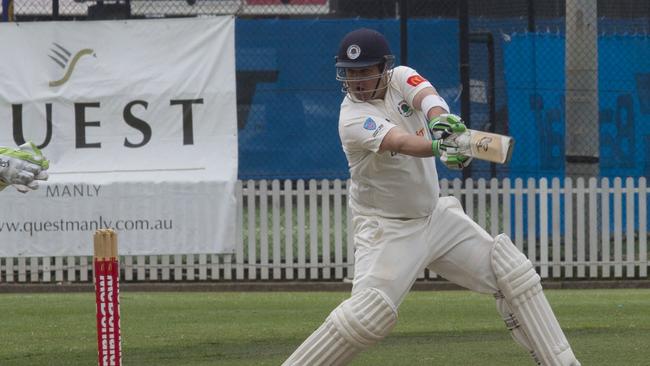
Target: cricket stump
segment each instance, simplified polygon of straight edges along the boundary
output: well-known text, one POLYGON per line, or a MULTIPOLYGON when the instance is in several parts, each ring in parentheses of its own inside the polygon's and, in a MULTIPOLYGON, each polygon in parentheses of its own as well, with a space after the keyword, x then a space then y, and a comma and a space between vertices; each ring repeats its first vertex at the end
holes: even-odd
POLYGON ((93 238, 94 248, 94 280, 96 299, 97 336, 98 352, 98 366, 121 366, 121 344, 119 298, 119 260, 117 244, 117 237, 115 231, 111 229, 101 229, 96 231, 93 238))

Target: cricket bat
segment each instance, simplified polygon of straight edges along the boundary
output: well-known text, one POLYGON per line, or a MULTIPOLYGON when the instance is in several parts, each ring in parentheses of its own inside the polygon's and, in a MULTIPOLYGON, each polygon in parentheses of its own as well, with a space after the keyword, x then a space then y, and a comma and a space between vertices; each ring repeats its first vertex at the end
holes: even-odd
POLYGON ((514 140, 512 137, 488 132, 468 129, 466 133, 461 134, 456 141, 459 147, 461 153, 471 156, 478 159, 502 164, 507 163, 511 160, 512 152, 514 144, 514 140))

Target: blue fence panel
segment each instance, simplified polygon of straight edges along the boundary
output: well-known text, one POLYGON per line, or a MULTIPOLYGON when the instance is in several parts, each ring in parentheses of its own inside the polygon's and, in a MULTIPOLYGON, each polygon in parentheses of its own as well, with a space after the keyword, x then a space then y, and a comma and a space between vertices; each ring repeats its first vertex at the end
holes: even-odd
MULTIPOLYGON (((236 64, 238 76, 239 174, 239 179, 272 179, 347 178, 349 173, 338 135, 338 114, 343 95, 340 91, 341 85, 335 79, 334 57, 340 40, 347 32, 362 27, 373 28, 385 34, 399 64, 400 44, 399 20, 279 20, 254 20, 238 19, 236 23, 236 64)), ((458 104, 453 102, 458 87, 457 42, 448 39, 457 39, 457 22, 445 20, 430 20, 409 22, 410 33, 418 35, 409 40, 410 63, 431 80, 452 103, 452 108, 458 104), (448 55, 449 59, 441 62, 440 54, 448 55)))
MULTIPOLYGON (((505 72, 508 95, 508 107, 510 132, 516 140, 518 149, 514 155, 510 166, 511 177, 564 177, 564 137, 565 133, 564 92, 564 37, 556 34, 523 34, 513 36, 504 46, 505 72)), ((649 176, 650 172, 650 65, 650 39, 646 36, 600 36, 598 42, 600 129, 600 175, 604 177, 649 176)))
MULTIPOLYGON (((347 164, 339 142, 337 126, 339 106, 342 99, 339 83, 335 80, 334 57, 340 40, 348 31, 361 27, 375 28, 386 35, 394 54, 400 56, 399 20, 338 19, 333 20, 238 19, 236 25, 236 55, 237 59, 240 179, 273 179, 348 178, 347 164)), ((496 38, 497 80, 497 110, 507 110, 507 130, 517 140, 511 165, 497 166, 497 177, 564 177, 564 39, 560 31, 541 34, 501 34, 496 38)), ((600 132, 601 176, 650 176, 650 66, 650 48, 647 36, 600 35, 599 41, 600 132)), ((458 24, 456 20, 434 19, 414 19, 409 21, 409 64, 430 80, 449 103, 453 112, 459 113, 458 24)), ((457 178, 461 173, 439 167, 440 178, 457 178)), ((489 165, 476 163, 473 176, 483 176, 489 165)), ((473 71, 486 67, 473 64, 473 71)), ((484 80, 484 75, 474 75, 484 80)))

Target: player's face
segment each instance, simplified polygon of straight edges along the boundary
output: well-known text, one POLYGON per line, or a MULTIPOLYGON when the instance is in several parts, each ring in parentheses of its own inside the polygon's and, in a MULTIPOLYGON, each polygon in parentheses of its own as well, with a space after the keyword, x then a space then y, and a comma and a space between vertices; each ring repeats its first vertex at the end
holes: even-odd
POLYGON ((348 92, 356 99, 360 101, 366 101, 371 99, 383 97, 384 87, 385 83, 380 65, 373 65, 363 68, 350 68, 346 69, 347 85, 348 92))

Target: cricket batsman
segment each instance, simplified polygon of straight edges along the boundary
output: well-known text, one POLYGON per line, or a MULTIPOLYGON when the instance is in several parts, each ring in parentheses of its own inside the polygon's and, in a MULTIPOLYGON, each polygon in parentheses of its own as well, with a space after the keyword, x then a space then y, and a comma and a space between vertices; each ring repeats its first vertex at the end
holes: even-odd
POLYGON ((414 70, 404 66, 393 67, 394 57, 384 36, 376 31, 363 28, 349 33, 342 39, 336 59, 337 80, 342 82, 345 96, 340 108, 339 135, 349 165, 351 180, 349 206, 351 210, 355 249, 355 270, 351 296, 332 311, 321 326, 302 343, 283 365, 346 365, 359 353, 386 337, 396 323, 399 306, 419 274, 426 268, 463 287, 495 296, 497 309, 514 339, 528 351, 537 365, 554 366, 579 366, 578 362, 543 292, 540 279, 532 264, 504 233, 493 237, 466 215, 459 201, 453 197, 439 197, 439 186, 434 157, 439 157, 449 169, 463 169, 472 159, 461 154, 455 145, 456 135, 467 130, 460 117, 450 114, 448 105, 431 84, 414 70))
POLYGON ((5 147, 0 147, 0 191, 10 185, 22 193, 37 189, 39 180, 48 180, 47 170, 49 167, 49 161, 45 158, 40 150, 31 142, 26 142, 17 149, 5 147))

